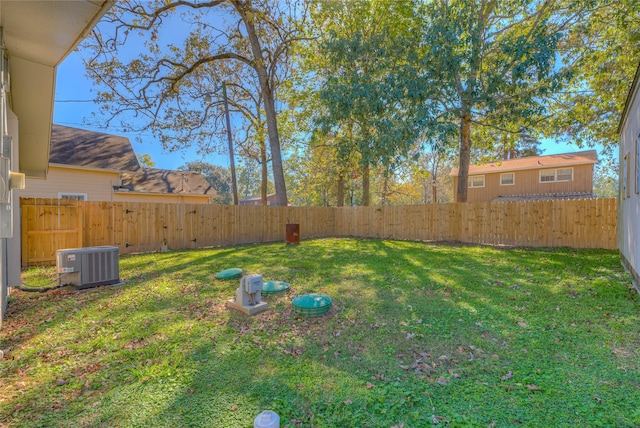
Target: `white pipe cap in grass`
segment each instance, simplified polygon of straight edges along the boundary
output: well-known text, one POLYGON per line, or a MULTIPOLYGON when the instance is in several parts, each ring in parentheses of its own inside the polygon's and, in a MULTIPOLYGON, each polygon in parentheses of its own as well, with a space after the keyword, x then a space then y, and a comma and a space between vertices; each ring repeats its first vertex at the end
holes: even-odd
POLYGON ((257 416, 254 422, 254 428, 280 428, 280 419, 279 415, 274 412, 270 410, 265 410, 257 416))

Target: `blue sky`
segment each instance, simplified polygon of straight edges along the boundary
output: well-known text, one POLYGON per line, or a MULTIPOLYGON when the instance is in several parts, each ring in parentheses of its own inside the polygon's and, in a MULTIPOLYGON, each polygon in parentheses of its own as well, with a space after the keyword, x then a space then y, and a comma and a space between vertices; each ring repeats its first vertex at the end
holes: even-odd
MULTIPOLYGON (((116 128, 104 129, 99 127, 97 121, 92 116, 92 112, 97 112, 98 108, 92 101, 95 97, 92 82, 86 77, 83 63, 79 53, 74 50, 63 62, 58 68, 53 122, 57 124, 108 133, 128 137, 132 144, 135 152, 139 154, 148 153, 155 163, 157 168, 170 169, 176 169, 189 161, 203 160, 213 164, 228 167, 229 163, 227 154, 217 155, 209 155, 204 160, 193 150, 171 153, 164 150, 159 142, 153 139, 152 135, 141 135, 143 142, 139 144, 136 140, 137 134, 127 134, 116 128)), ((572 144, 559 144, 552 140, 544 140, 541 146, 545 155, 584 150, 572 144)), ((601 148, 596 148, 601 159, 601 148)))
POLYGON ((141 135, 143 142, 139 144, 136 140, 137 134, 128 134, 115 127, 106 130, 98 126, 98 121, 92 117, 92 113, 98 112, 98 106, 92 102, 96 95, 94 90, 92 81, 85 76, 85 69, 80 54, 74 50, 57 69, 57 75, 53 123, 73 127, 128 137, 136 154, 150 154, 156 168, 169 169, 176 169, 189 161, 202 160, 210 163, 227 167, 229 163, 227 155, 210 155, 203 160, 194 150, 171 153, 163 150, 162 145, 150 135, 141 135))

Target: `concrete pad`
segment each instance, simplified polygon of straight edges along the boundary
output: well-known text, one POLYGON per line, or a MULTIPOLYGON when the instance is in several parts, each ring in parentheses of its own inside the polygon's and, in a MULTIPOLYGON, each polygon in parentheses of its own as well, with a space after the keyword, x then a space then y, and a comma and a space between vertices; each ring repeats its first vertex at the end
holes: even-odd
POLYGON ((259 302, 258 304, 250 306, 244 306, 238 303, 234 300, 228 300, 226 304, 228 308, 240 311, 246 314, 251 316, 256 314, 267 310, 268 308, 267 302, 259 302))

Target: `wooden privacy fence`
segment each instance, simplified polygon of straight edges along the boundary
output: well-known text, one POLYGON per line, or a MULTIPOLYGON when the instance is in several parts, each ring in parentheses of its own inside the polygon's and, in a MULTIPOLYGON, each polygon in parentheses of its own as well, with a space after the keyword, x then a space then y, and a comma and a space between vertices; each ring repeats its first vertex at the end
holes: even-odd
POLYGON ((22 265, 55 264, 56 249, 89 246, 112 245, 120 247, 120 254, 159 251, 164 243, 171 249, 182 249, 280 241, 284 241, 286 223, 299 223, 302 238, 331 237, 348 237, 432 241, 456 241, 470 243, 534 247, 617 248, 617 199, 562 200, 521 202, 499 202, 361 207, 287 207, 141 203, 131 202, 80 202, 71 200, 21 199, 22 215, 22 265))
POLYGON ((83 212, 83 207, 78 205, 76 201, 52 199, 42 199, 38 200, 30 199, 21 199, 21 230, 22 262, 23 266, 30 265, 55 264, 56 250, 64 248, 75 248, 83 246, 83 212))

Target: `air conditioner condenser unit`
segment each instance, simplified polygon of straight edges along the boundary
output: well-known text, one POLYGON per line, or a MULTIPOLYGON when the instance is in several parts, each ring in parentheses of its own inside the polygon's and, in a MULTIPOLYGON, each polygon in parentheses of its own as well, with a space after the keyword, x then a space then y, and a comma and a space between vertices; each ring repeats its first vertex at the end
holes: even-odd
POLYGON ((120 283, 119 270, 119 251, 118 247, 110 246, 99 246, 82 248, 57 250, 56 255, 58 276, 59 274, 58 285, 68 284, 80 289, 120 283))

